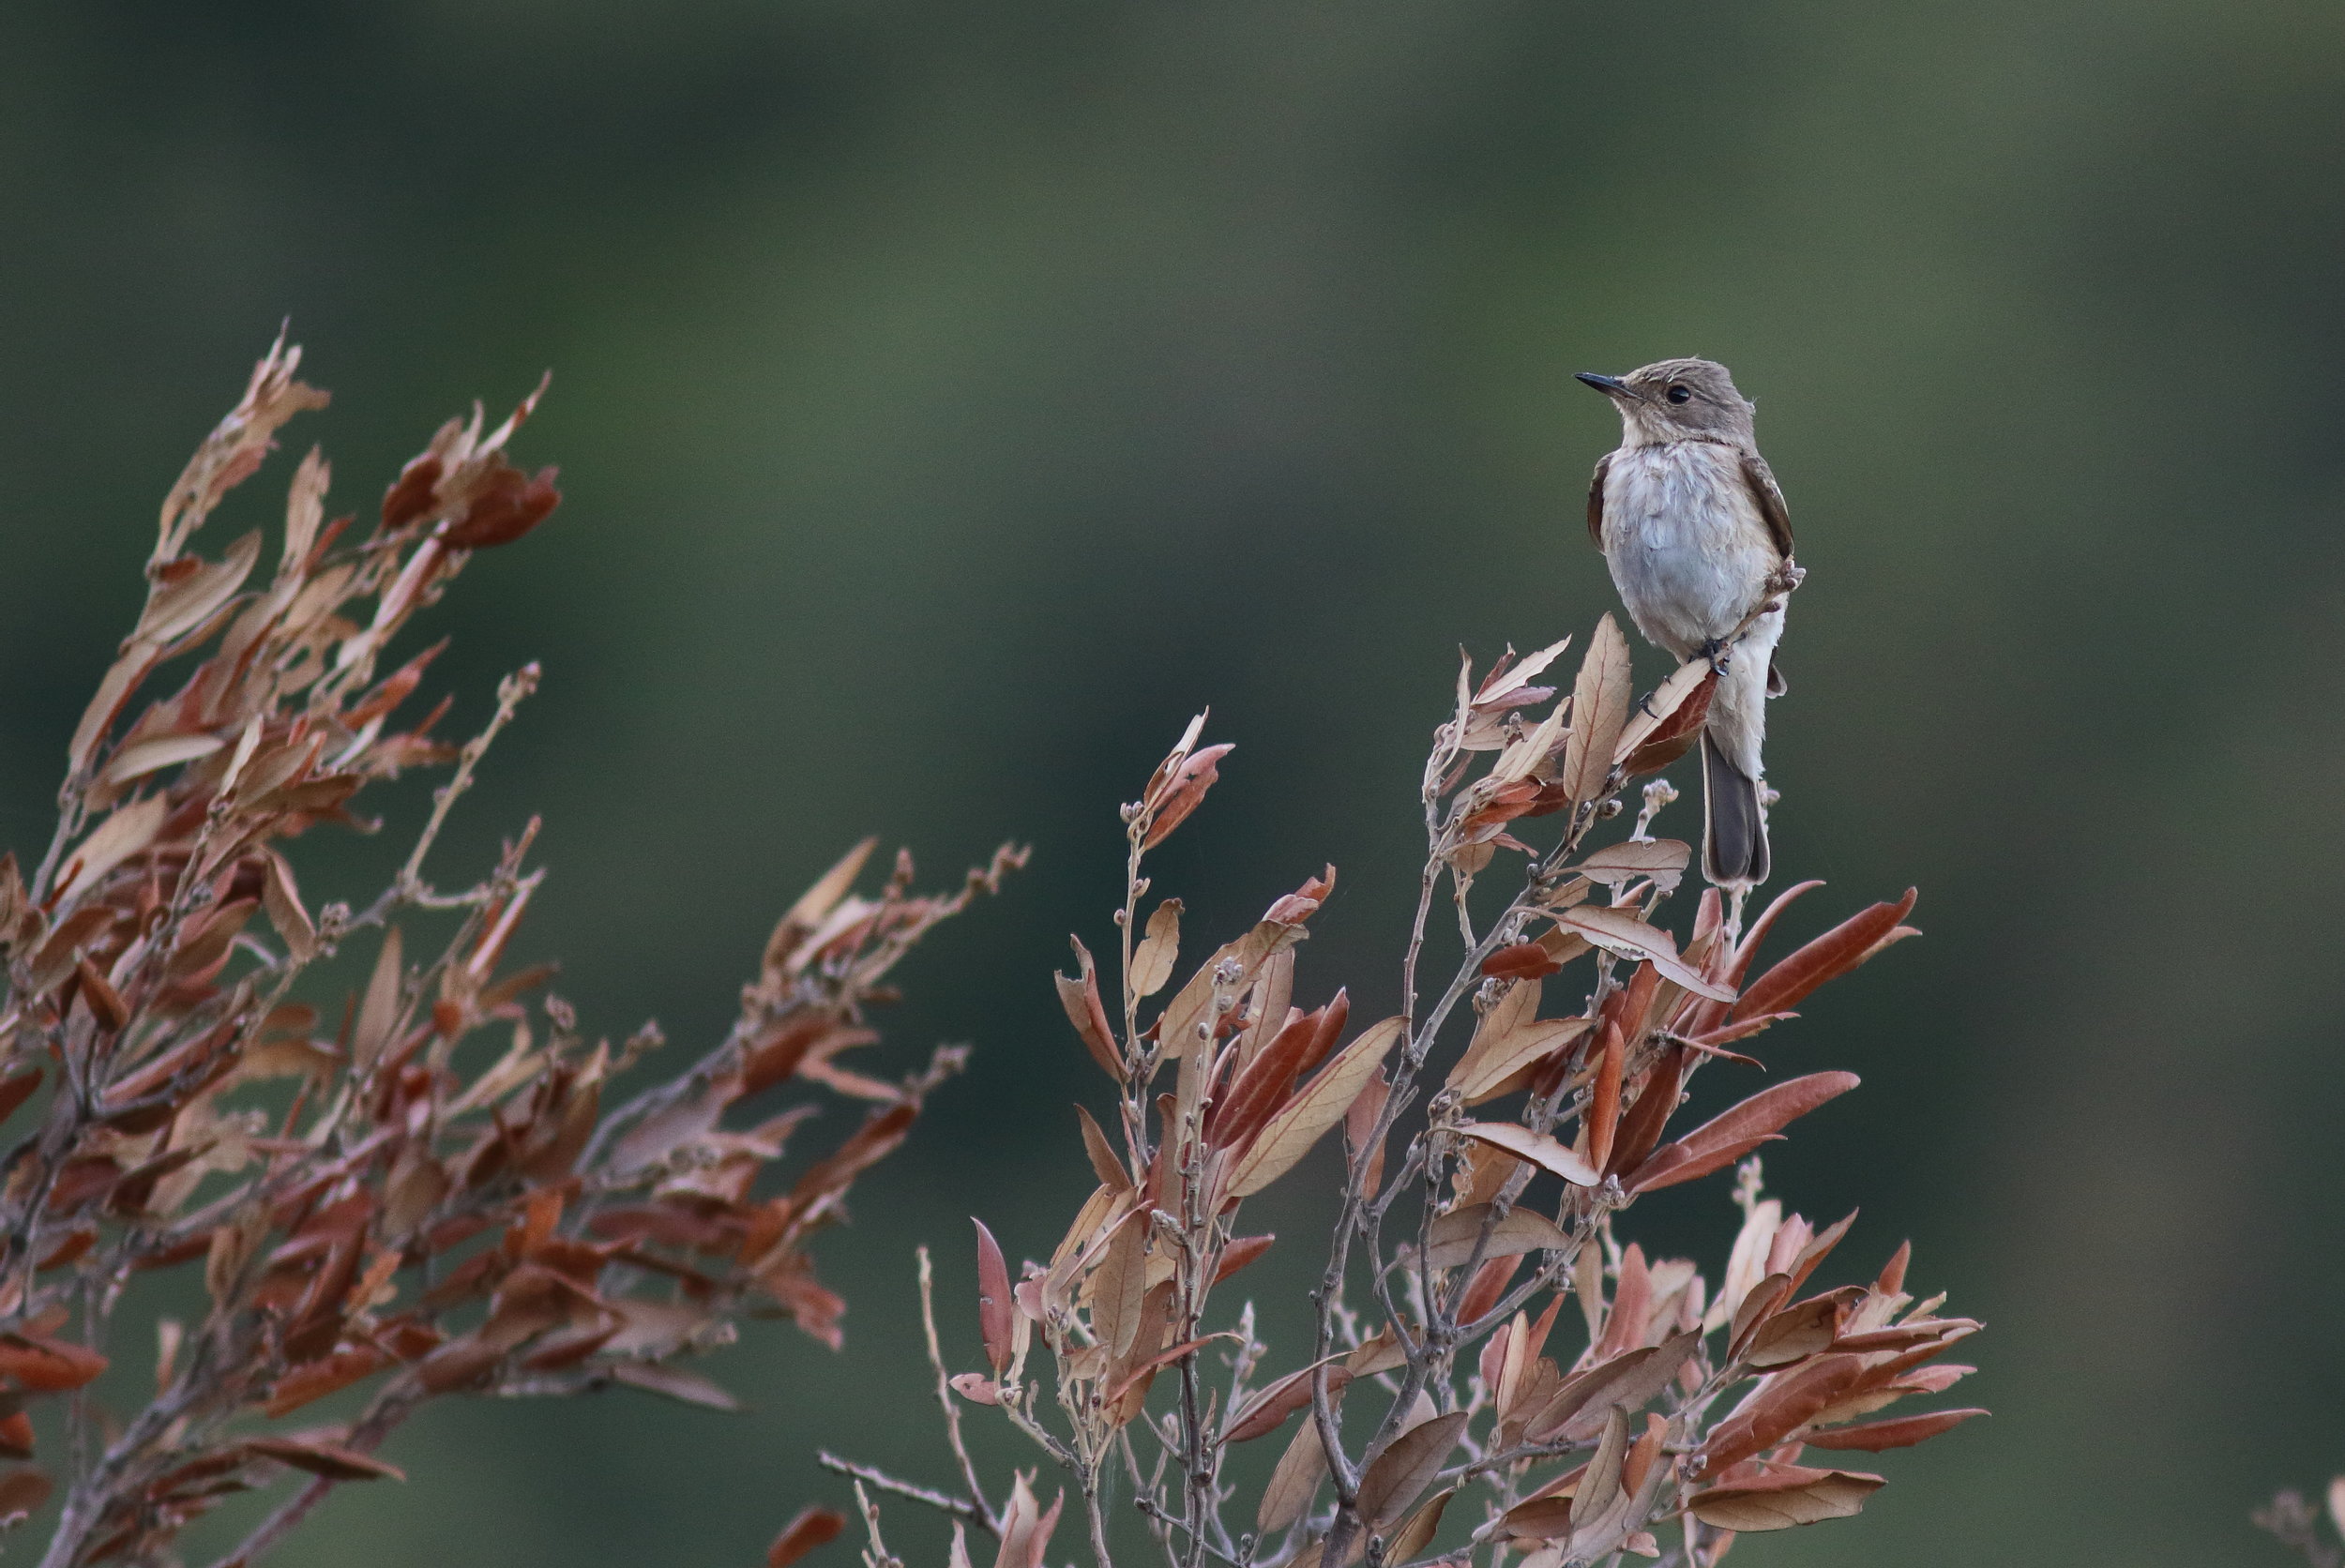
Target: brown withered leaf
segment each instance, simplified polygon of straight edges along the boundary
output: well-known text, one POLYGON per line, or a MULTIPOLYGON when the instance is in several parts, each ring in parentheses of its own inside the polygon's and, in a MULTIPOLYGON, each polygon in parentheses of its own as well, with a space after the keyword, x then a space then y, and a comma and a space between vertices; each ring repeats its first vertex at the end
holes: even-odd
POLYGON ((1979 1408, 1966 1408, 1824 1430, 1809 1430, 1800 1440, 1808 1446, 1829 1450, 1854 1450, 1879 1452, 1915 1445, 1989 1411, 1979 1408))
POLYGON ((1831 1349, 1839 1324, 1851 1304, 1863 1293, 1861 1288, 1848 1287, 1797 1303, 1772 1314, 1757 1326, 1742 1357, 1745 1364, 1759 1370, 1788 1365, 1831 1349))
POLYGON ((1614 888, 1639 879, 1648 879, 1664 893, 1675 890, 1690 859, 1691 848, 1687 842, 1672 839, 1635 840, 1631 839, 1596 850, 1567 872, 1614 888))
POLYGON ((1142 1304, 1149 1283, 1145 1251, 1151 1233, 1144 1207, 1128 1214, 1118 1225, 1098 1263, 1092 1280, 1092 1324, 1096 1339, 1116 1359, 1127 1356, 1142 1318, 1142 1304))
POLYGON ((126 783, 169 766, 204 757, 224 748, 228 742, 220 735, 208 732, 165 734, 122 746, 109 762, 101 776, 107 784, 126 783))
POLYGON ((801 1510, 781 1531, 769 1548, 766 1560, 767 1568, 786 1568, 815 1548, 836 1538, 846 1525, 845 1516, 837 1511, 817 1506, 809 1506, 801 1510))
POLYGON ((978 1289, 978 1312, 981 1334, 988 1359, 997 1375, 1007 1370, 1013 1358, 1013 1306, 1008 1272, 1002 1251, 988 1227, 972 1216, 977 1238, 978 1289))
POLYGON ((1604 1518, 1623 1498, 1622 1474, 1628 1449, 1626 1410, 1615 1405, 1605 1412, 1601 1435, 1574 1494, 1570 1512, 1574 1530, 1571 1556, 1594 1556, 1581 1550, 1583 1538, 1596 1535, 1604 1518))
POLYGON ((1698 1520, 1717 1529, 1751 1532, 1784 1529, 1858 1514, 1868 1497, 1885 1484, 1881 1476, 1784 1465, 1759 1481, 1737 1485, 1714 1487, 1693 1494, 1686 1505, 1698 1520))
MULTIPOLYGON (((1343 1352, 1338 1352, 1319 1363, 1288 1375, 1261 1391, 1234 1412, 1222 1440, 1229 1443, 1250 1441, 1276 1430, 1291 1414, 1311 1403, 1317 1367, 1343 1358, 1343 1352)), ((1329 1371, 1328 1381, 1331 1396, 1339 1393, 1353 1378, 1349 1369, 1336 1366, 1329 1371)))
POLYGON ((1487 978, 1536 981, 1559 971, 1562 965, 1536 942, 1524 941, 1500 947, 1484 959, 1479 972, 1487 978))
POLYGON ((1343 1048, 1276 1112, 1232 1168, 1229 1194, 1241 1198, 1260 1192, 1291 1169, 1329 1129, 1339 1123, 1401 1037, 1404 1020, 1393 1017, 1371 1026, 1343 1048))
POLYGON ((159 651, 204 624, 237 593, 258 561, 264 540, 256 529, 237 538, 219 563, 203 563, 193 572, 155 581, 133 635, 135 641, 159 651))
POLYGON ((1612 615, 1607 613, 1597 626, 1575 681, 1571 728, 1556 779, 1578 802, 1587 802, 1600 795, 1613 764, 1613 750, 1629 715, 1632 694, 1629 648, 1612 615))
MULTIPOLYGON (((1216 1096, 1205 1124, 1205 1141, 1214 1148, 1242 1148, 1258 1134, 1291 1093, 1297 1077, 1314 1062, 1322 1049, 1322 1039, 1340 1029, 1340 1022, 1323 1010, 1293 1016, 1216 1096)), ((1348 999, 1339 992, 1337 1005, 1348 1016, 1348 999)))
POLYGON ((1519 1072, 1566 1046, 1590 1026, 1587 1018, 1539 1020, 1536 1016, 1541 998, 1541 983, 1526 979, 1512 985, 1478 1023, 1469 1046, 1446 1078, 1447 1086, 1458 1091, 1469 1106, 1495 1096, 1499 1089, 1519 1072))
POLYGON ((1124 1076, 1113 1033, 1098 989, 1095 960, 1080 939, 1069 938, 1078 956, 1079 971, 1077 977, 1056 972, 1053 977, 1064 1009, 1088 1052, 1109 1076, 1120 1081, 1124 1076))
POLYGON ((38 1066, 28 1066, 0 1079, 0 1123, 4 1122, 31 1096, 42 1081, 43 1069, 38 1066))
MULTIPOLYGON (((1308 1415, 1300 1424, 1274 1470, 1257 1510, 1257 1527, 1265 1536, 1284 1530, 1303 1516, 1328 1468, 1325 1450, 1315 1420, 1308 1415)), ((1339 1405, 1343 1389, 1331 1383, 1330 1398, 1339 1405)))
POLYGON ((676 1365, 628 1360, 610 1364, 610 1375, 616 1382, 685 1404, 723 1412, 737 1412, 744 1408, 735 1396, 710 1379, 676 1365))
POLYGON ((242 1446, 250 1452, 330 1480, 346 1482, 379 1479, 406 1480, 403 1470, 382 1460, 320 1438, 288 1437, 262 1437, 247 1440, 242 1446))
POLYGON ((1532 680, 1546 670, 1568 646, 1572 639, 1568 636, 1509 664, 1502 659, 1464 705, 1478 712, 1494 713, 1523 705, 1522 695, 1532 680))
POLYGON ((1716 683, 1716 671, 1707 660, 1695 659, 1678 667, 1642 703, 1637 704, 1614 744, 1613 761, 1631 776, 1663 768, 1684 754, 1702 724, 1716 683))
POLYGON ((1362 1475, 1357 1499, 1359 1513, 1372 1530, 1383 1530, 1397 1522, 1436 1476, 1463 1434, 1470 1417, 1466 1411, 1454 1411, 1421 1422, 1398 1435, 1367 1467, 1362 1475))
POLYGON ((1861 1355, 1831 1353, 1764 1379, 1736 1408, 1714 1426, 1701 1452, 1701 1475, 1715 1476, 1750 1456, 1774 1446, 1865 1385, 1873 1372, 1861 1355))
POLYGON ((1581 1118, 1586 1133, 1587 1163, 1599 1173, 1609 1168, 1620 1117, 1625 1052, 1621 1031, 1617 1024, 1607 1022, 1596 1077, 1581 1118))
POLYGON ((1598 948, 1652 963, 1662 977, 1699 996, 1720 1003, 1733 1002, 1734 992, 1709 980, 1678 957, 1671 934, 1640 919, 1630 911, 1593 905, 1582 905, 1558 914, 1558 925, 1577 932, 1598 948))
POLYGON ((1087 1109, 1078 1104, 1077 1108, 1086 1156, 1102 1184, 1115 1189, 1129 1188, 1131 1181, 1106 1135, 1087 1109))
POLYGON ((1559 702, 1538 725, 1519 738, 1507 743, 1478 790, 1490 792, 1532 776, 1536 771, 1544 766, 1566 739, 1566 704, 1559 702))
POLYGON ((992 1568, 1042 1568, 1049 1543, 1064 1505, 1063 1490, 1047 1511, 1039 1510, 1031 1491, 1028 1476, 1021 1472, 1015 1477, 1012 1496, 1004 1513, 1001 1541, 992 1568))
POLYGON ((1437 1493, 1416 1508, 1392 1533, 1385 1545, 1384 1560, 1389 1562, 1406 1562, 1418 1556, 1437 1533, 1446 1506, 1459 1488, 1453 1486, 1437 1493))
POLYGON ((1459 1135, 1490 1144, 1551 1172, 1578 1186, 1595 1186, 1602 1176, 1568 1146, 1552 1138, 1513 1123, 1466 1123, 1456 1127, 1459 1135))
POLYGON ((53 1485, 41 1470, 28 1466, 11 1470, 0 1478, 0 1524, 37 1512, 47 1500, 53 1491, 53 1485))
POLYGON ((877 837, 867 837, 852 848, 813 884, 779 921, 766 944, 761 966, 769 987, 794 967, 805 942, 826 920, 853 886, 877 845, 877 837))
POLYGON ((58 1393, 79 1388, 104 1373, 109 1364, 108 1358, 82 1346, 29 1331, 0 1332, 0 1371, 23 1389, 39 1393, 58 1393))
POLYGON ((976 1373, 964 1373, 953 1376, 949 1380, 950 1386, 958 1393, 974 1403, 988 1406, 998 1406, 1000 1402, 999 1389, 993 1380, 976 1373))
POLYGON ((1150 801, 1152 819, 1142 847, 1145 851, 1157 847, 1194 811, 1218 778, 1218 762, 1233 749, 1233 743, 1221 743, 1184 756, 1150 801))
POLYGON ((1693 1180, 1730 1163, 1778 1136, 1783 1126, 1860 1084, 1856 1074, 1827 1071, 1793 1079, 1761 1092, 1677 1140, 1656 1151, 1625 1184, 1633 1192, 1650 1191, 1693 1180))
POLYGON ((403 977, 401 934, 397 926, 387 929, 358 1012, 351 1047, 353 1063, 361 1074, 370 1072, 397 1028, 403 977))
POLYGON ((1636 1412, 1666 1387, 1697 1348, 1701 1332, 1688 1329, 1654 1346, 1633 1349, 1572 1377, 1542 1410, 1526 1423, 1526 1436, 1536 1441, 1584 1440, 1601 1428, 1606 1412, 1615 1408, 1636 1412))
MULTIPOLYGON (((1484 1259, 1516 1256, 1532 1251, 1569 1247, 1571 1239, 1551 1220, 1528 1208, 1514 1208, 1494 1225, 1481 1254, 1484 1259)), ((1429 1267, 1450 1268, 1463 1265, 1474 1254, 1491 1204, 1478 1203, 1435 1217, 1430 1229, 1429 1267)))
POLYGON ((1135 994, 1143 997, 1155 994, 1168 982, 1178 955, 1180 917, 1185 907, 1177 897, 1163 900, 1148 921, 1144 937, 1133 953, 1131 985, 1135 994))
POLYGON ((1233 1238, 1224 1249, 1215 1271, 1212 1283, 1218 1285, 1265 1254, 1276 1241, 1275 1233, 1233 1238))
POLYGON ((1803 1286, 1818 1266, 1846 1236, 1858 1216, 1858 1210, 1851 1213, 1815 1235, 1802 1246, 1786 1270, 1795 1289, 1803 1286))
POLYGON ((285 945, 289 956, 297 963, 307 963, 314 957, 317 945, 316 930, 305 909, 290 866, 281 855, 271 850, 264 852, 265 873, 262 891, 263 902, 271 924, 285 945))
POLYGON ((1875 904, 1793 952, 1747 987, 1732 1016, 1738 1018, 1789 1010, 1819 987, 1856 968, 1895 937, 1917 899, 1916 890, 1908 889, 1901 901, 1875 904))
POLYGON ((1730 1354, 1738 1355, 1752 1334, 1789 1298, 1793 1286, 1787 1274, 1776 1273, 1767 1274, 1750 1286, 1741 1296, 1732 1315, 1729 1345, 1730 1354))
POLYGON ((95 886, 105 875, 132 856, 144 851, 153 841, 167 819, 170 803, 161 795, 151 795, 116 808, 87 836, 68 859, 56 883, 58 905, 80 890, 95 886))
POLYGON ((1344 1365, 1355 1377, 1368 1377, 1394 1370, 1407 1364, 1406 1352, 1393 1325, 1388 1323, 1382 1326, 1347 1355, 1344 1365))

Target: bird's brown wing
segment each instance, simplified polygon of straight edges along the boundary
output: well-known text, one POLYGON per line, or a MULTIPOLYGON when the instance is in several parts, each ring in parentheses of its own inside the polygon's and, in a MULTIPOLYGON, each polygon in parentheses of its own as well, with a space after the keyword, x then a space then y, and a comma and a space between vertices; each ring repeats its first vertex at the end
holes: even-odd
POLYGON ((1607 453, 1596 465, 1587 500, 1586 514, 1587 526, 1592 541, 1601 552, 1603 547, 1602 528, 1604 510, 1604 490, 1609 469, 1614 454, 1607 453))
POLYGON ((1745 450, 1740 459, 1742 475, 1781 555, 1788 561, 1793 554, 1793 536, 1783 495, 1764 460, 1754 451, 1745 450))

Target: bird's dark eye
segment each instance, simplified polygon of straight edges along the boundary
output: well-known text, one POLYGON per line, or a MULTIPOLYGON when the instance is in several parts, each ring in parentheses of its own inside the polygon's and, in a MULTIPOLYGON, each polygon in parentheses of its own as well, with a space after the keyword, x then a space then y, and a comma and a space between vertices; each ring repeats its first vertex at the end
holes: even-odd
POLYGON ((1673 384, 1668 387, 1666 394, 1667 400, 1673 404, 1683 404, 1690 400, 1692 394, 1689 388, 1682 384, 1673 384))

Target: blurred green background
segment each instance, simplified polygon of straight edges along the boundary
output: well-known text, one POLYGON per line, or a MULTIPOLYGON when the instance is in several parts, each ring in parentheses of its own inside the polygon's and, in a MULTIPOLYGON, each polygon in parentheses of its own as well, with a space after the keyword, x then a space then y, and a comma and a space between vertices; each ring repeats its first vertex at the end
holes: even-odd
MULTIPOLYGON (((1997 1415, 1884 1466, 1897 1481, 1859 1520, 1744 1543, 1738 1564, 2284 1561, 2243 1517, 2271 1489, 2345 1468, 2345 1072, 2337 882, 2345 867, 2340 406, 2345 406, 2345 28, 2314 0, 1172 2, 519 0, 194 6, 20 0, 0 13, 0 835, 38 845, 73 716, 135 610, 155 502, 285 316, 336 404, 288 434, 329 448, 343 506, 365 507, 441 417, 556 379, 520 457, 562 464, 567 505, 542 534, 479 561, 432 623, 474 724, 498 672, 535 656, 549 673, 436 863, 447 882, 537 809, 552 879, 530 937, 590 1021, 615 1035, 656 1014, 683 1050, 717 1034, 773 912, 860 834, 912 843, 940 882, 1006 837, 1036 844, 1033 869, 910 964, 888 1050, 972 1039, 977 1063, 822 1255, 853 1305, 841 1355, 769 1324, 713 1366, 760 1407, 730 1420, 625 1395, 569 1408, 446 1407, 393 1443, 413 1482, 341 1493, 284 1563, 748 1564, 802 1500, 844 1495, 810 1460, 818 1443, 946 1480, 913 1339, 911 1248, 937 1244, 955 1354, 975 1364, 966 1218, 982 1210, 1014 1254, 1045 1255, 1087 1184, 1067 1102, 1096 1090, 1048 986, 1069 927, 1104 939, 1121 867, 1114 810, 1196 708, 1239 750, 1161 867, 1201 946, 1331 859, 1345 877, 1304 958, 1305 991, 1388 1004, 1417 849, 1413 782, 1462 642, 1482 657, 1584 628, 1612 599, 1579 521, 1586 473, 1617 427, 1570 373, 1699 352, 1732 366, 1791 499, 1805 565, 1771 745, 1780 868, 1831 879, 1800 928, 1916 882, 1927 931, 1765 1042, 1778 1072, 1853 1066, 1868 1080, 1767 1162, 1774 1187, 1811 1215, 1865 1204, 1852 1269, 1914 1237, 1916 1280, 1989 1322, 1972 1389, 1997 1415)), ((1731 1219, 1718 1182, 1653 1199, 1637 1224, 1710 1246, 1731 1219)), ((371 852, 317 840, 302 873, 328 889, 371 852)), ((1259 1281, 1292 1307, 1309 1242, 1259 1281)), ((237 515, 265 516, 289 456, 237 515)), ((901 1546, 938 1549, 904 1507, 901 1546)))

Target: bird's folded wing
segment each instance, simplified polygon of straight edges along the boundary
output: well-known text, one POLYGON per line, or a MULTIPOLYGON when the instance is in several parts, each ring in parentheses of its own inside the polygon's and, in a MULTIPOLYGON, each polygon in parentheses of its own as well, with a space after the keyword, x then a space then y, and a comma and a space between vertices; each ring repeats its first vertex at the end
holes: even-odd
MULTIPOLYGON (((1773 539, 1784 558, 1788 561, 1793 554, 1793 537, 1784 497, 1765 460, 1755 451, 1746 450, 1741 453, 1741 472, 1773 539)), ((1590 517, 1592 528, 1600 515, 1600 495, 1602 469, 1598 466, 1598 496, 1592 498, 1590 517)))

